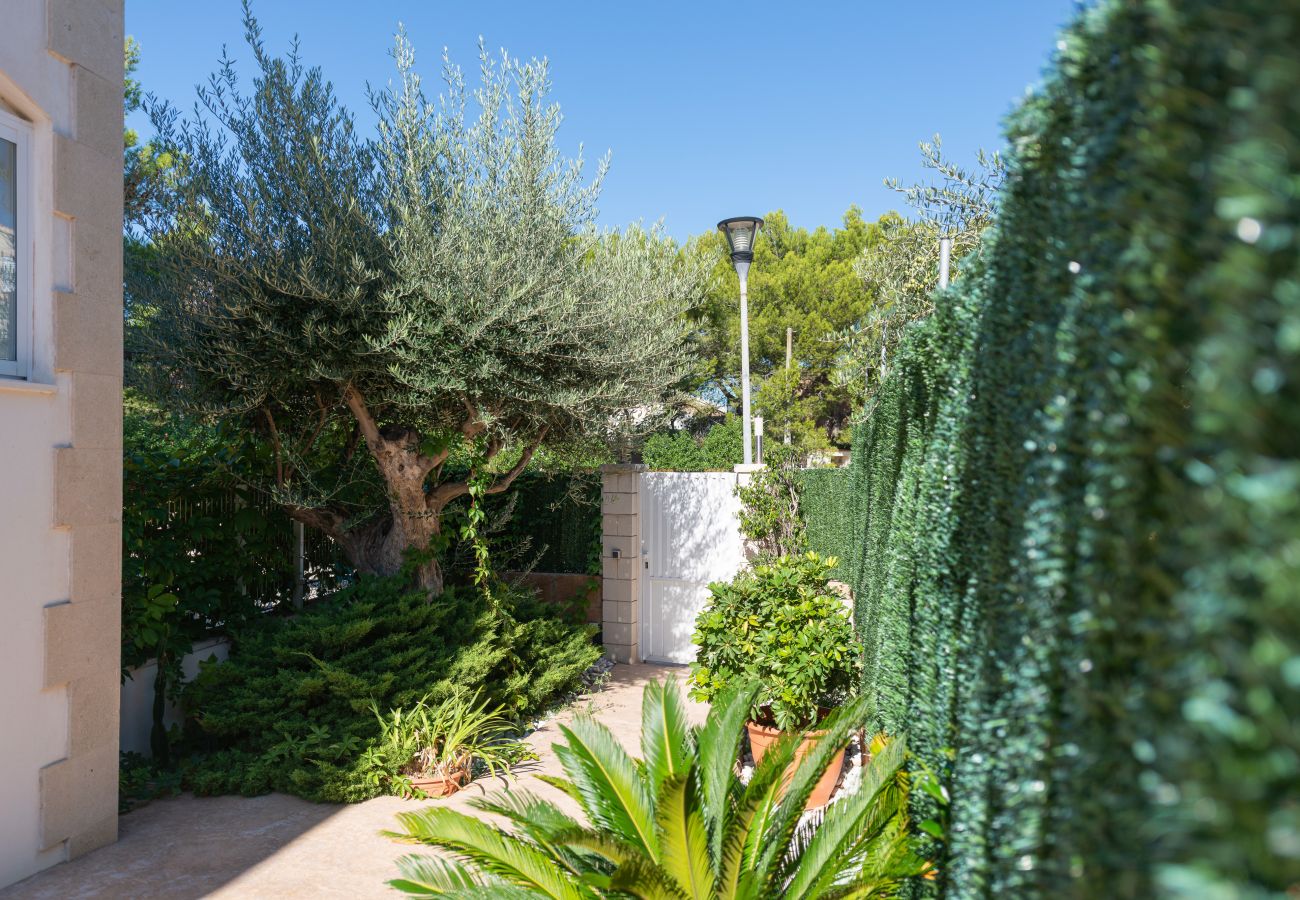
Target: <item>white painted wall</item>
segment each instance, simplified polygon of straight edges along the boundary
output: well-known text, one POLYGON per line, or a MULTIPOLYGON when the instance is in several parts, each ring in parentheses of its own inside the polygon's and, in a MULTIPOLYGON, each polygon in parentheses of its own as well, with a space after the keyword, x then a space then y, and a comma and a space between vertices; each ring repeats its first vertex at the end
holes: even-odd
POLYGON ((71 441, 69 380, 53 375, 52 286, 68 279, 66 222, 62 222, 62 265, 54 264, 52 132, 73 133, 72 69, 47 53, 45 0, 3 0, 0 29, 0 107, 33 122, 35 232, 32 377, 27 384, 0 379, 0 885, 7 884, 64 858, 63 846, 40 853, 40 768, 67 755, 68 705, 64 688, 43 690, 44 662, 43 607, 70 598, 68 532, 53 527, 55 448, 71 441), (32 382, 48 386, 34 390, 32 382))
MULTIPOLYGON (((124 752, 135 752, 147 756, 151 755, 150 742, 154 693, 153 683, 157 673, 156 662, 151 662, 130 671, 131 677, 123 682, 120 700, 120 749, 124 752)), ((210 659, 225 660, 229 652, 229 641, 225 639, 213 639, 196 644, 194 650, 182 660, 183 675, 186 682, 195 677, 202 662, 210 659)), ((164 715, 164 722, 167 727, 182 722, 182 711, 174 704, 168 702, 164 715)))

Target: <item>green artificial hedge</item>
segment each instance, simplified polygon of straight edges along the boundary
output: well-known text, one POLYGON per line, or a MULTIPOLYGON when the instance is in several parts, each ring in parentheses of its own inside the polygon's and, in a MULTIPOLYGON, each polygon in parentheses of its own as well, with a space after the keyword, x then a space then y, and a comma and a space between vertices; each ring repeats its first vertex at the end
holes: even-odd
POLYGON ((855 553, 855 533, 852 516, 853 502, 852 483, 849 470, 844 468, 805 469, 799 472, 801 487, 800 510, 805 526, 805 535, 808 548, 823 557, 835 557, 838 563, 831 571, 830 578, 846 581, 852 571, 850 562, 855 553))
POLYGON ((852 466, 856 552, 850 562, 866 654, 864 688, 875 697, 878 728, 906 732, 916 755, 943 770, 952 801, 945 811, 916 791, 914 818, 945 821, 938 879, 913 886, 913 893, 949 897, 1269 897, 1300 885, 1300 380, 1300 4, 1297 0, 1126 0, 1088 9, 1062 36, 1053 71, 1008 123, 1010 172, 994 234, 977 264, 910 333, 855 443, 852 466))
POLYGON ((488 516, 502 519, 499 529, 488 537, 494 551, 500 551, 504 562, 512 566, 530 566, 534 571, 596 575, 600 571, 601 511, 601 477, 599 472, 575 472, 559 474, 525 472, 518 477, 508 492, 488 498, 488 516))

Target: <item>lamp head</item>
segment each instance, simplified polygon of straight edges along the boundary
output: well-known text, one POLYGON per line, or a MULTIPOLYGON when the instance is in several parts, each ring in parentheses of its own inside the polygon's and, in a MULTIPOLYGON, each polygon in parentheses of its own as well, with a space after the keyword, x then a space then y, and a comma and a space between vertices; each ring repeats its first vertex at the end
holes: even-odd
POLYGON ((756 217, 732 217, 719 222, 718 227, 727 238, 732 262, 738 264, 751 262, 753 258, 753 247, 759 230, 763 224, 763 219, 756 217))

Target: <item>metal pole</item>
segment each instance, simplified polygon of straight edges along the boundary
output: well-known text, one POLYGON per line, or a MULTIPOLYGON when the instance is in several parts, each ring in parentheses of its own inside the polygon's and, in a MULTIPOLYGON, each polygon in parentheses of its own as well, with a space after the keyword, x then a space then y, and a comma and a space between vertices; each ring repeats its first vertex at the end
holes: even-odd
POLYGON ((939 289, 946 289, 949 285, 951 250, 952 239, 944 236, 940 241, 939 284, 939 289))
MULTIPOLYGON (((787 327, 786 342, 786 362, 787 378, 792 365, 792 335, 793 331, 792 327, 787 327)), ((790 419, 790 413, 787 408, 786 415, 786 422, 784 432, 784 439, 783 443, 788 446, 791 442, 790 419)))
POLYGON ((741 347, 743 462, 747 465, 753 464, 750 401, 748 323, 747 300, 747 272, 749 264, 745 262, 737 262, 736 267, 740 283, 741 347))
POLYGON ((302 610, 305 591, 305 528, 302 522, 294 521, 294 536, 295 576, 292 600, 293 609, 302 610))

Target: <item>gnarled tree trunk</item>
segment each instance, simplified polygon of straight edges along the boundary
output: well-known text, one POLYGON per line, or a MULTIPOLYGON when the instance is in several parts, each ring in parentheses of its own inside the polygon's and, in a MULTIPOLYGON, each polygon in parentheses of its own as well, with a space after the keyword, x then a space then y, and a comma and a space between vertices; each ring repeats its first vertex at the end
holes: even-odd
MULTIPOLYGON (((332 509, 291 507, 288 515, 326 533, 338 543, 351 563, 359 572, 390 576, 399 574, 410 552, 426 551, 440 534, 443 512, 450 502, 469 493, 468 481, 445 482, 432 485, 450 453, 448 449, 431 456, 420 451, 420 434, 403 426, 378 426, 358 390, 349 385, 342 397, 355 419, 385 484, 389 503, 389 517, 353 529, 344 513, 332 509)), ((433 598, 444 591, 444 574, 434 554, 427 554, 415 569, 415 583, 433 598)), ((511 470, 500 476, 485 490, 489 494, 504 492, 527 465, 547 432, 543 427, 511 470)), ((467 408, 468 416, 460 431, 467 440, 477 440, 486 430, 481 417, 471 408, 467 408)), ((500 441, 489 441, 486 457, 490 459, 501 449, 500 441)), ((282 483, 287 475, 277 460, 277 477, 282 483)), ((272 424, 272 438, 276 440, 273 421, 268 412, 267 417, 272 424)))

